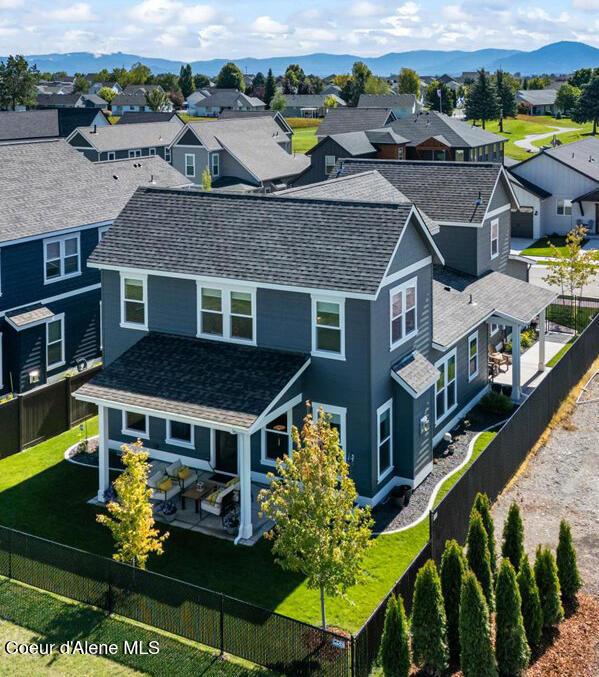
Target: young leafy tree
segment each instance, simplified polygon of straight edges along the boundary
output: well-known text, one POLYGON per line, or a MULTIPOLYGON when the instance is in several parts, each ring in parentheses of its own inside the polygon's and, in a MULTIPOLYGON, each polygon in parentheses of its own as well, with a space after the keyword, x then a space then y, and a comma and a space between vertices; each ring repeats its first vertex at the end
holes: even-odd
POLYGON ((263 99, 265 90, 265 85, 266 81, 263 73, 259 71, 255 76, 251 84, 251 92, 252 96, 263 99))
POLYGON ((98 96, 105 100, 109 105, 116 95, 115 91, 109 87, 103 87, 97 92, 98 96))
POLYGON ((583 86, 582 90, 572 114, 572 118, 575 122, 580 123, 591 121, 593 122, 592 135, 596 135, 599 118, 599 73, 594 73, 589 82, 583 86))
POLYGON ((451 91, 446 84, 435 80, 429 84, 425 91, 424 102, 431 110, 441 112, 449 116, 451 116, 453 112, 453 99, 451 91))
POLYGON ((210 79, 207 75, 201 74, 196 74, 193 76, 194 86, 195 89, 202 89, 208 87, 210 84, 210 79))
POLYGON ((418 98, 420 91, 420 79, 416 71, 410 68, 403 67, 399 72, 397 90, 399 94, 413 94, 418 98))
POLYGON ((447 639, 451 664, 458 664, 459 658, 459 609, 462 583, 467 568, 467 564, 461 547, 456 540, 447 540, 442 557, 440 573, 442 591, 447 624, 447 639))
POLYGON ((428 560, 418 572, 414 589, 411 623, 413 662, 426 673, 436 675, 441 674, 448 668, 449 660, 449 652, 447 644, 446 618, 440 580, 434 560, 428 560))
POLYGON ((169 92, 179 90, 179 78, 176 74, 172 73, 162 73, 152 77, 152 84, 160 85, 165 92, 169 92))
POLYGON ((530 660, 530 650, 527 640, 521 608, 521 599, 514 567, 508 559, 504 559, 501 564, 497 579, 496 600, 496 641, 495 648, 499 674, 503 677, 519 677, 524 674, 530 660))
POLYGON ((273 543, 272 551, 277 561, 285 569, 303 573, 309 588, 320 590, 322 625, 326 628, 325 595, 344 596, 348 588, 358 583, 364 576, 363 559, 370 542, 373 521, 369 509, 356 506, 357 492, 341 447, 337 430, 330 424, 330 416, 321 410, 315 422, 309 413, 305 418, 301 434, 293 427, 292 436, 295 448, 290 455, 276 461, 276 474, 269 473, 270 485, 261 491, 258 498, 261 512, 274 521, 276 526, 266 535, 273 543))
POLYGON ((285 96, 279 91, 277 91, 272 99, 270 103, 270 109, 274 111, 282 112, 286 107, 287 104, 285 96))
POLYGON ((227 62, 221 69, 216 80, 216 87, 223 89, 236 89, 241 92, 245 92, 245 81, 242 72, 236 64, 232 62, 227 62))
POLYGON ((504 559, 508 559, 516 571, 519 571, 520 564, 524 555, 524 528, 518 504, 515 501, 510 506, 503 530, 502 555, 504 559))
POLYGON ((147 485, 149 471, 148 460, 148 453, 143 450, 142 443, 139 441, 131 445, 122 445, 122 462, 126 470, 113 482, 118 501, 108 503, 106 507, 110 515, 102 514, 97 515, 96 520, 110 529, 117 546, 117 552, 113 555, 113 559, 145 569, 148 557, 152 553, 159 555, 163 553, 163 543, 169 536, 168 532, 161 535, 155 524, 150 498, 151 490, 147 485))
POLYGON ((182 94, 180 90, 176 89, 177 90, 170 91, 168 95, 168 100, 173 104, 174 108, 178 110, 182 109, 184 103, 184 99, 182 94))
POLYGON ((212 177, 210 169, 206 166, 203 171, 201 176, 202 188, 206 192, 210 192, 212 188, 212 177))
POLYGON ((133 64, 129 71, 128 78, 128 84, 142 85, 148 82, 151 77, 151 72, 150 68, 141 62, 136 62, 138 63, 133 64))
POLYGON ((409 641, 409 626, 405 611, 402 597, 397 598, 392 594, 388 601, 385 616, 385 620, 380 652, 380 661, 385 677, 408 677, 410 672, 411 660, 409 641))
POLYGON ((89 83, 83 75, 80 74, 75 76, 73 83, 73 93, 80 93, 84 94, 88 93, 90 87, 89 83))
POLYGON ((494 586, 493 577, 491 569, 487 534, 480 514, 474 507, 471 513, 468 533, 467 538, 467 560, 470 568, 477 578, 485 595, 485 598, 490 609, 493 609, 494 599, 493 588, 494 586))
POLYGON ((161 89, 151 89, 150 91, 146 92, 145 97, 147 104, 153 112, 159 112, 165 110, 167 107, 169 99, 166 93, 161 89))
POLYGON ((487 536, 489 553, 489 561, 494 580, 495 581, 497 574, 496 549, 494 530, 494 524, 491 512, 491 504, 487 495, 479 492, 476 496, 474 501, 473 508, 478 511, 481 516, 487 536))
POLYGON ((264 95, 264 101, 268 108, 270 104, 275 94, 276 88, 276 84, 272 69, 269 68, 265 84, 264 95))
POLYGON ((562 601, 565 608, 572 612, 576 607, 577 601, 576 596, 582 585, 581 578, 577 567, 576 554, 573 544, 571 530, 569 524, 563 519, 560 524, 559 536, 559 540, 556 553, 556 560, 561 591, 562 601))
POLYGON ((349 98, 345 98, 349 106, 357 106, 361 94, 365 93, 367 81, 373 74, 366 64, 360 61, 354 63, 352 67, 352 73, 351 77, 347 82, 346 88, 344 88, 343 93, 349 98))
POLYGON ((538 647, 541 640, 543 620, 539 592, 534 575, 527 556, 523 554, 517 579, 521 600, 521 607, 524 625, 528 643, 530 648, 534 649, 538 647))
POLYGON ((465 114, 466 118, 474 121, 481 120, 482 128, 485 129, 486 121, 498 119, 499 115, 499 108, 497 91, 494 84, 490 78, 484 68, 478 71, 477 79, 469 89, 466 97, 465 106, 465 114))
POLYGON ((585 85, 591 80, 593 73, 593 68, 582 68, 578 69, 569 77, 567 82, 571 85, 579 89, 585 85))
POLYGON ((499 108, 499 130, 503 133, 503 120, 507 117, 515 117, 517 110, 517 106, 514 86, 511 78, 500 69, 495 73, 495 83, 499 108))
POLYGON ((194 90, 194 83, 193 79, 192 68, 190 64, 181 66, 180 72, 178 80, 178 86, 182 93, 185 99, 191 95, 194 90))
POLYGON ((556 100, 556 104, 559 110, 565 113, 570 113, 575 110, 581 91, 579 88, 574 86, 569 83, 563 83, 557 91, 556 100))
POLYGON ((391 87, 386 79, 373 75, 372 75, 366 80, 364 93, 374 95, 386 95, 391 93, 391 87))
POLYGON ((539 592, 544 629, 550 629, 558 625, 563 618, 564 614, 563 608, 561 602, 561 592, 556 563, 553 555, 549 548, 542 548, 540 545, 537 550, 534 568, 535 578, 539 592))
POLYGON ((31 105, 35 103, 36 91, 35 87, 38 80, 39 74, 36 66, 30 66, 24 57, 20 55, 10 56, 4 61, 0 61, 0 108, 7 108, 13 110, 19 105, 31 105))
POLYGON ((334 108, 338 107, 338 102, 336 98, 332 95, 329 95, 325 97, 324 104, 325 109, 334 108))
POLYGON ((297 64, 290 64, 287 68, 283 77, 283 93, 292 95, 299 93, 300 86, 305 78, 305 74, 302 68, 297 64))
POLYGON ((460 655, 461 666, 464 677, 497 677, 497 668, 491 640, 489 612, 481 586, 473 572, 466 572, 464 579, 461 593, 459 617, 460 655))

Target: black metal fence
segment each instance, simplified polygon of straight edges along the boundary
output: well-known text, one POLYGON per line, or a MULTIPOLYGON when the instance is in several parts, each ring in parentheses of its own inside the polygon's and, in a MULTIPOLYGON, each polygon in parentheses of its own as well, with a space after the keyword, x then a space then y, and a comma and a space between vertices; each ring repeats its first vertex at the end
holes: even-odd
POLYGON ((599 299, 588 297, 580 297, 560 296, 556 301, 547 308, 546 315, 548 325, 550 330, 557 330, 575 332, 582 332, 599 312, 599 299))
POLYGON ((0 404, 0 459, 4 458, 61 433, 84 420, 97 414, 97 408, 92 404, 75 400, 71 394, 97 373, 99 366, 63 379, 55 383, 40 387, 0 404))
POLYGON ((349 677, 351 670, 352 643, 350 639, 252 605, 225 595, 155 573, 134 568, 122 563, 4 527, 0 527, 0 575, 4 576, 148 625, 245 659, 287 675, 339 677, 349 677))

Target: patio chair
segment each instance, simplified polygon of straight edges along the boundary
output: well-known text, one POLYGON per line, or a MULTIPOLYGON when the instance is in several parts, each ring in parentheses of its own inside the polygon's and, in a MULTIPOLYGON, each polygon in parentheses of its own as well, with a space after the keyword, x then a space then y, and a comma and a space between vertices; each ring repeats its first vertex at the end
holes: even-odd
POLYGON ((196 471, 186 467, 182 464, 180 459, 178 459, 165 468, 166 473, 173 483, 178 483, 182 491, 197 481, 198 475, 196 471))
POLYGON ((239 479, 235 476, 223 487, 217 489, 211 494, 202 500, 201 505, 202 511, 214 515, 222 517, 225 513, 225 509, 228 508, 233 499, 233 492, 239 489, 239 479))
POLYGON ((161 500, 165 501, 173 498, 182 491, 179 483, 172 480, 166 473, 164 469, 160 469, 148 478, 147 486, 152 490, 150 497, 151 500, 161 500))

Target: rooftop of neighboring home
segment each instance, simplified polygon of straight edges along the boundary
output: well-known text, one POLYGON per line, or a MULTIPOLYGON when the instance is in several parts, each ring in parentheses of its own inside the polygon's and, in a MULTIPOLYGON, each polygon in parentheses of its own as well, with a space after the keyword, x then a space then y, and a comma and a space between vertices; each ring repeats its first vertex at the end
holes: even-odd
POLYGON ((408 140, 398 134, 390 127, 379 129, 375 129, 364 131, 356 131, 330 135, 326 137, 322 137, 316 145, 306 152, 309 156, 330 138, 336 143, 351 157, 358 157, 376 153, 377 149, 374 144, 379 145, 391 144, 398 145, 402 145, 407 144, 408 140))
POLYGON ((156 90, 164 91, 160 85, 154 84, 129 84, 124 88, 123 92, 127 95, 132 95, 142 93, 147 93, 151 91, 156 90))
POLYGON ((317 136, 321 137, 349 132, 362 131, 373 129, 378 129, 384 127, 395 119, 393 112, 385 108, 368 108, 340 107, 334 108, 328 110, 324 118, 317 131, 317 136))
POLYGON ((254 107, 267 105, 263 101, 256 97, 251 97, 236 89, 211 89, 207 91, 209 95, 198 103, 201 106, 226 108, 234 105, 238 102, 244 106, 252 106, 254 107))
POLYGON ((553 147, 542 151, 546 155, 592 179, 599 181, 599 140, 595 137, 590 136, 574 142, 553 147))
POLYGON ((116 220, 110 232, 90 257, 90 264, 97 267, 110 266, 215 277, 248 282, 271 288, 326 289, 345 292, 358 297, 375 297, 413 208, 409 203, 374 204, 335 200, 283 198, 144 188, 137 191, 116 220))
POLYGON ((395 160, 363 159, 340 159, 336 176, 347 176, 376 170, 396 188, 429 216, 439 223, 449 222, 481 223, 487 210, 500 175, 507 176, 502 166, 498 163, 395 160))
POLYGON ((504 137, 487 131, 463 121, 435 111, 424 111, 391 122, 391 126, 396 132, 410 140, 408 145, 416 146, 430 138, 437 138, 446 145, 453 147, 477 147, 489 144, 507 141, 504 137))
POLYGON ((115 125, 93 128, 88 127, 76 129, 67 140, 71 141, 76 134, 80 134, 94 149, 100 152, 163 146, 169 146, 181 130, 181 126, 170 122, 149 122, 133 125, 115 125))
POLYGON ((81 93, 60 94, 58 93, 38 93, 36 97, 37 106, 52 106, 56 105, 63 106, 75 106, 81 98, 81 93))
POLYGON ((297 175, 309 166, 310 162, 309 158, 302 154, 292 155, 282 148, 279 142, 288 142, 287 137, 273 118, 269 116, 258 116, 252 118, 230 119, 220 119, 213 121, 192 121, 187 125, 207 150, 212 152, 224 149, 245 166, 258 181, 267 181, 284 177, 297 175))
POLYGON ((149 158, 101 163, 92 163, 63 139, 21 142, 0 145, 0 192, 2 196, 2 209, 0 213, 0 243, 114 219, 125 205, 137 187, 146 185, 169 186, 185 186, 190 182, 161 158, 149 158))
POLYGON ((412 94, 399 94, 377 95, 362 94, 359 99, 358 106, 360 108, 413 108, 416 104, 416 97, 412 94))
POLYGON ((185 124, 177 112, 125 112, 116 123, 117 125, 132 124, 155 122, 176 122, 181 125, 185 124))
POLYGON ((337 94, 324 94, 285 94, 284 96, 286 108, 319 108, 323 107, 325 100, 330 97, 335 100, 338 106, 346 106, 346 102, 337 94))
POLYGON ((0 142, 21 140, 66 137, 77 127, 91 125, 98 115, 102 115, 101 111, 91 108, 63 108, 59 109, 44 109, 14 112, 12 111, 0 112, 0 142))
POLYGON ((132 106, 142 106, 142 107, 147 105, 146 95, 142 92, 132 94, 128 94, 124 93, 118 94, 112 99, 111 104, 113 106, 121 106, 125 105, 132 106))
POLYGON ((268 116, 274 119, 280 127, 284 130, 286 134, 293 134, 293 130, 279 111, 266 110, 258 111, 244 111, 225 109, 219 113, 218 118, 221 119, 234 119, 249 118, 261 116, 268 116))
POLYGON ((541 90, 518 90, 517 95, 518 99, 533 105, 552 105, 556 103, 557 90, 553 89, 543 89, 541 90))

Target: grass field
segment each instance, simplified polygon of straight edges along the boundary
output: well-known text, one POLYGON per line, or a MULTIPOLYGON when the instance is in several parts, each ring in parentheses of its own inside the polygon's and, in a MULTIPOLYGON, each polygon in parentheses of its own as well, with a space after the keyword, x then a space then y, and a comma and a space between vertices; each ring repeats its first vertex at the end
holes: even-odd
POLYGON ((546 364, 546 366, 551 368, 555 366, 561 359, 570 349, 577 337, 572 337, 568 342, 568 343, 563 346, 546 364))
POLYGON ((294 129, 292 144, 292 149, 294 153, 305 153, 317 144, 316 134, 318 127, 306 127, 304 128, 298 128, 294 129))

